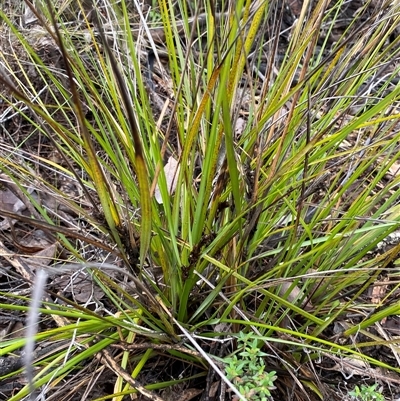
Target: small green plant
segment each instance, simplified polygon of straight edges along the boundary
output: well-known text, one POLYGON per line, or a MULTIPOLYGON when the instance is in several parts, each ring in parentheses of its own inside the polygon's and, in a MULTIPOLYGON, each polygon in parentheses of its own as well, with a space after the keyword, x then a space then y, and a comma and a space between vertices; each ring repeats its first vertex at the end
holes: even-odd
POLYGON ((242 395, 249 400, 255 400, 266 401, 271 396, 270 391, 276 388, 273 384, 277 377, 275 371, 265 372, 265 365, 262 357, 267 355, 258 348, 258 342, 253 333, 244 334, 240 331, 238 341, 238 351, 243 350, 236 355, 225 358, 226 365, 225 370, 227 377, 235 384, 242 395))
POLYGON ((359 401, 384 401, 384 396, 376 389, 377 385, 378 384, 373 384, 375 385, 367 386, 362 384, 360 389, 357 385, 354 389, 349 394, 352 398, 353 399, 359 401))

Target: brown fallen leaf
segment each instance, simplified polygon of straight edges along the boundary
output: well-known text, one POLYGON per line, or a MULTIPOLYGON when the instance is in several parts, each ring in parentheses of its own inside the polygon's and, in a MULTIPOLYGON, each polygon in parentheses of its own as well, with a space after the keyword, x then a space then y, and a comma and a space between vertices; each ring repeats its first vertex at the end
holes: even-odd
MULTIPOLYGON (((167 163, 164 168, 165 175, 169 194, 173 194, 176 188, 178 176, 179 174, 180 166, 177 160, 170 156, 167 163)), ((162 204, 163 202, 160 190, 158 184, 156 185, 154 196, 158 203, 162 204)))
POLYGON ((52 287, 57 291, 61 291, 65 294, 71 294, 74 301, 78 303, 83 303, 94 302, 100 300, 104 295, 103 291, 93 280, 91 276, 87 273, 83 271, 79 271, 71 275, 63 275, 57 278, 53 279, 52 283, 52 287))
POLYGON ((279 292, 279 296, 284 297, 285 295, 285 299, 291 303, 302 307, 307 311, 313 309, 313 304, 312 306, 311 301, 308 301, 306 305, 297 305, 299 304, 299 300, 302 299, 302 300, 306 299, 303 291, 296 286, 295 285, 287 295, 288 290, 292 287, 293 283, 292 281, 286 281, 279 285, 281 286, 280 287, 279 292))
POLYGON ((22 257, 22 259, 29 263, 31 268, 33 268, 33 269, 42 267, 47 266, 53 261, 57 250, 57 245, 58 244, 54 243, 29 256, 29 258, 27 257, 22 257))

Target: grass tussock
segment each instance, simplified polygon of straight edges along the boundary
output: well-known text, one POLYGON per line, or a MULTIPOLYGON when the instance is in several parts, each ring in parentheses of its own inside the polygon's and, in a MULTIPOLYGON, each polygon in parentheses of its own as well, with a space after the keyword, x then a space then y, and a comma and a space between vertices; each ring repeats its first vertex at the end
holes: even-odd
MULTIPOLYGON (((3 200, 0 251, 8 270, 0 306, 11 315, 24 315, 30 307, 29 287, 41 269, 48 277, 40 305, 31 312, 41 314, 36 332, 28 337, 16 333, 1 340, 0 354, 7 359, 35 341, 30 382, 22 384, 9 400, 22 400, 32 393, 72 400, 87 396, 102 379, 106 385, 87 399, 123 400, 135 392, 151 399, 169 399, 169 394, 207 387, 202 397, 226 393, 226 399, 264 399, 331 399, 344 397, 337 388, 342 376, 331 377, 334 370, 357 375, 385 381, 387 393, 400 379, 396 347, 384 323, 397 313, 397 257, 400 246, 382 243, 399 229, 398 68, 400 7, 394 2, 303 1, 301 7, 284 8, 279 1, 172 2, 165 0, 143 5, 136 2, 44 2, 26 3, 21 21, 14 12, 1 11, 1 48, 0 56, 1 136, 0 165, 3 200), (240 370, 248 361, 255 382, 240 370), (250 346, 235 350, 244 337, 250 346), (260 365, 257 373, 251 361, 260 365)), ((0 381, 21 377, 22 365, 0 372, 0 381)))

